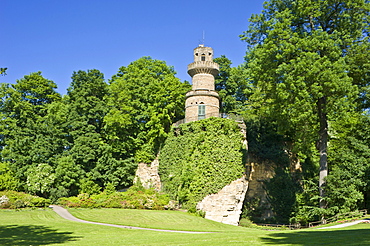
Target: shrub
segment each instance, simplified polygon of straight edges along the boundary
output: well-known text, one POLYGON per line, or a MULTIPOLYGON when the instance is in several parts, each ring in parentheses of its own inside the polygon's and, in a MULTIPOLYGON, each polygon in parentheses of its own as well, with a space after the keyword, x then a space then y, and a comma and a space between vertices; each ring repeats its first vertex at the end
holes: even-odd
POLYGON ((6 202, 0 203, 0 208, 7 208, 14 209, 32 207, 46 207, 50 205, 51 201, 47 199, 41 197, 35 196, 21 192, 11 191, 0 191, 0 197, 3 198, 5 197, 9 200, 6 202))
POLYGON ((150 209, 157 210, 168 209, 172 208, 169 206, 170 200, 168 195, 157 192, 153 189, 145 189, 142 187, 134 186, 123 192, 108 192, 110 193, 103 192, 99 194, 93 195, 86 194, 81 194, 76 197, 60 198, 58 203, 63 206, 72 207, 95 208, 99 207, 104 208, 116 208, 139 209, 150 209))
POLYGON ((251 220, 247 218, 242 218, 241 220, 240 218, 239 224, 240 226, 245 227, 253 227, 255 226, 251 220))
POLYGON ((0 190, 15 190, 18 188, 19 184, 19 180, 15 178, 15 177, 14 173, 10 170, 7 164, 8 163, 0 162, 0 190))

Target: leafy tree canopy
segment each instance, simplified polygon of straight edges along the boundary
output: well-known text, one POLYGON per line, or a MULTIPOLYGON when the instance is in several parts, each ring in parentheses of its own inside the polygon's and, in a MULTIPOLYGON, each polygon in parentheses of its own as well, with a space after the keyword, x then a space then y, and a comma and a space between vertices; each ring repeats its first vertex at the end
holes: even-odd
MULTIPOLYGON (((260 104, 270 104, 270 112, 277 118, 282 132, 289 133, 295 141, 297 148, 303 151, 311 148, 312 144, 317 143, 317 149, 320 156, 320 195, 324 197, 325 178, 327 174, 327 144, 329 140, 329 122, 350 115, 359 105, 355 103, 360 93, 364 94, 369 82, 363 79, 364 73, 352 69, 359 60, 363 60, 356 51, 360 49, 368 49, 369 10, 370 6, 367 1, 327 1, 305 0, 294 1, 290 0, 271 0, 265 4, 264 9, 261 14, 252 16, 250 28, 240 37, 247 42, 249 48, 246 58, 250 75, 256 86, 260 88, 263 96, 260 104)), ((321 202, 321 207, 325 207, 325 203, 321 202)))
POLYGON ((164 61, 155 60, 149 57, 144 57, 133 62, 126 67, 121 67, 116 75, 113 76, 110 82, 108 104, 110 109, 104 120, 109 138, 115 148, 128 156, 135 154, 136 161, 150 162, 154 157, 164 139, 166 138, 172 124, 178 120, 184 117, 184 95, 190 89, 190 85, 186 83, 182 83, 175 76, 175 72, 173 68, 166 65, 164 61))
POLYGON ((236 113, 240 114, 245 108, 245 104, 247 100, 250 93, 251 87, 250 81, 249 81, 245 65, 241 65, 237 67, 231 67, 231 61, 223 55, 220 57, 213 60, 220 65, 220 71, 218 75, 215 80, 215 88, 218 92, 220 96, 221 100, 221 111, 224 113, 236 113))

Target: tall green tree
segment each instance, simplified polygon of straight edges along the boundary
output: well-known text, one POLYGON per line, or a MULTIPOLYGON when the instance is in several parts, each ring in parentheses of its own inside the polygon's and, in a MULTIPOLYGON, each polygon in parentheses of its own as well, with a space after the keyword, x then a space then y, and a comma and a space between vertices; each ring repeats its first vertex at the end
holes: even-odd
POLYGON ((107 93, 107 85, 104 80, 104 76, 100 71, 93 69, 95 70, 81 71, 73 72, 71 84, 67 91, 66 104, 69 111, 68 115, 69 141, 68 149, 75 162, 83 168, 85 172, 90 172, 95 166, 100 154, 99 150, 102 140, 101 134, 103 127, 103 120, 106 110, 104 99, 107 93))
POLYGON ((110 110, 105 119, 108 138, 114 149, 126 155, 127 157, 134 156, 137 161, 149 162, 153 160, 160 147, 167 135, 173 123, 184 117, 184 95, 190 89, 190 85, 186 83, 181 83, 179 79, 175 77, 175 72, 173 68, 168 66, 164 61, 156 60, 149 57, 144 57, 133 62, 126 67, 121 67, 116 75, 113 76, 110 82, 109 91, 108 103, 110 110))
MULTIPOLYGON (((40 72, 36 72, 25 76, 12 85, 3 84, 1 92, 2 101, 0 109, 1 115, 1 123, 0 128, 3 147, 1 153, 3 160, 8 163, 9 168, 20 181, 20 185, 25 184, 27 177, 28 169, 36 166, 42 163, 49 164, 54 155, 60 153, 61 149, 52 145, 55 133, 51 129, 53 127, 45 123, 45 119, 49 105, 60 100, 61 96, 55 91, 57 85, 52 81, 44 78, 40 72)), ((23 186, 23 190, 27 188, 23 186)))
POLYGON ((359 49, 368 50, 369 7, 369 2, 364 0, 355 1, 349 0, 344 1, 330 0, 325 1, 315 0, 272 0, 265 3, 263 13, 252 16, 250 28, 240 37, 249 44, 249 49, 246 57, 252 80, 260 89, 265 99, 264 104, 269 103, 272 113, 277 118, 282 131, 290 133, 295 141, 296 146, 302 150, 309 149, 312 144, 316 143, 319 159, 319 184, 321 200, 320 207, 325 208, 325 189, 328 166, 327 162, 329 134, 333 129, 329 128, 329 122, 334 121, 351 113, 357 106, 355 102, 368 86, 369 81, 365 79, 362 71, 353 68, 364 60, 359 55, 359 49))
POLYGON ((221 113, 241 113, 244 109, 245 103, 247 99, 250 94, 251 86, 248 78, 247 71, 244 64, 237 67, 231 67, 232 62, 223 55, 213 60, 220 65, 220 71, 218 75, 215 80, 215 88, 218 92, 220 96, 221 100, 221 113))
POLYGON ((370 189, 368 176, 370 168, 370 128, 369 130, 370 119, 369 115, 360 115, 359 117, 348 121, 340 121, 335 123, 341 125, 335 133, 330 143, 329 156, 329 169, 327 193, 328 201, 328 205, 337 211, 346 212, 361 208, 369 208, 368 200, 365 199, 370 189))
POLYGON ((94 183, 100 187, 104 187, 109 184, 113 184, 117 188, 121 188, 129 186, 132 182, 136 165, 123 153, 113 147, 114 143, 110 142, 109 137, 104 119, 108 111, 107 101, 109 97, 108 92, 108 85, 104 79, 104 75, 99 71, 94 69, 92 70, 74 72, 72 76, 72 82, 65 99, 68 110, 68 136, 69 144, 67 148, 68 155, 73 158, 62 157, 58 171, 58 174, 68 173, 68 179, 63 180, 64 184, 74 189, 78 187, 82 188, 89 184, 94 183), (77 179, 79 180, 77 185, 72 174, 67 170, 72 164, 80 175, 77 179))
MULTIPOLYGON (((66 185, 75 187, 82 186, 87 182, 93 182, 101 187, 103 187, 109 183, 114 183, 114 186, 121 188, 130 184, 133 176, 132 165, 124 161, 125 157, 121 153, 114 151, 107 142, 106 137, 104 119, 108 111, 107 104, 105 99, 108 95, 108 85, 104 80, 104 75, 96 69, 85 71, 78 71, 73 73, 71 86, 68 89, 66 100, 66 104, 68 108, 68 124, 69 132, 68 137, 69 141, 68 152, 72 159, 62 159, 60 163, 66 168, 71 165, 70 161, 73 161, 74 165, 81 168, 78 172, 82 175, 78 178, 81 184, 76 186, 72 176, 67 180, 63 181, 66 185)), ((59 173, 68 173, 68 170, 64 170, 61 165, 59 173)))

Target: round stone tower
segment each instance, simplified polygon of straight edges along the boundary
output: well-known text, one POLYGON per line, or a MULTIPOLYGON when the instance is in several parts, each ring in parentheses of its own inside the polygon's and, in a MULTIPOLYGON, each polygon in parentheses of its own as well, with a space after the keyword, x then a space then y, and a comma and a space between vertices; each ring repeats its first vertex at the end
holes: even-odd
POLYGON ((195 121, 211 117, 219 117, 219 96, 215 89, 215 85, 214 83, 215 77, 219 72, 219 65, 213 61, 213 49, 209 47, 204 47, 204 45, 198 45, 200 46, 194 49, 194 62, 188 65, 188 73, 192 78, 192 90, 186 93, 185 110, 185 122, 195 121))

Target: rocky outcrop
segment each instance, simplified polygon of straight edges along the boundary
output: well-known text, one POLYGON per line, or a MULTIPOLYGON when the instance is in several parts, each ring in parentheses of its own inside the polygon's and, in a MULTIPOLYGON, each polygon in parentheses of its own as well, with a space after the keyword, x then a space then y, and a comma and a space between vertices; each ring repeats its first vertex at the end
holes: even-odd
POLYGON ((262 220, 270 218, 274 215, 270 204, 267 198, 267 194, 264 185, 265 182, 274 177, 275 173, 275 164, 271 162, 264 161, 260 162, 253 162, 251 160, 247 168, 248 184, 248 190, 245 197, 245 201, 252 204, 255 203, 257 204, 250 208, 252 210, 258 209, 261 213, 257 216, 262 220))
POLYGON ((248 182, 244 177, 239 179, 232 182, 216 194, 212 194, 205 197, 202 201, 197 204, 197 209, 205 212, 205 218, 208 219, 219 222, 232 225, 238 225, 240 217, 242 211, 243 203, 248 187, 248 182))
POLYGON ((161 191, 161 182, 160 177, 158 173, 159 162, 156 158, 151 164, 141 163, 138 164, 138 167, 135 176, 134 184, 140 181, 144 188, 149 189, 149 188, 153 188, 157 191, 161 191))

